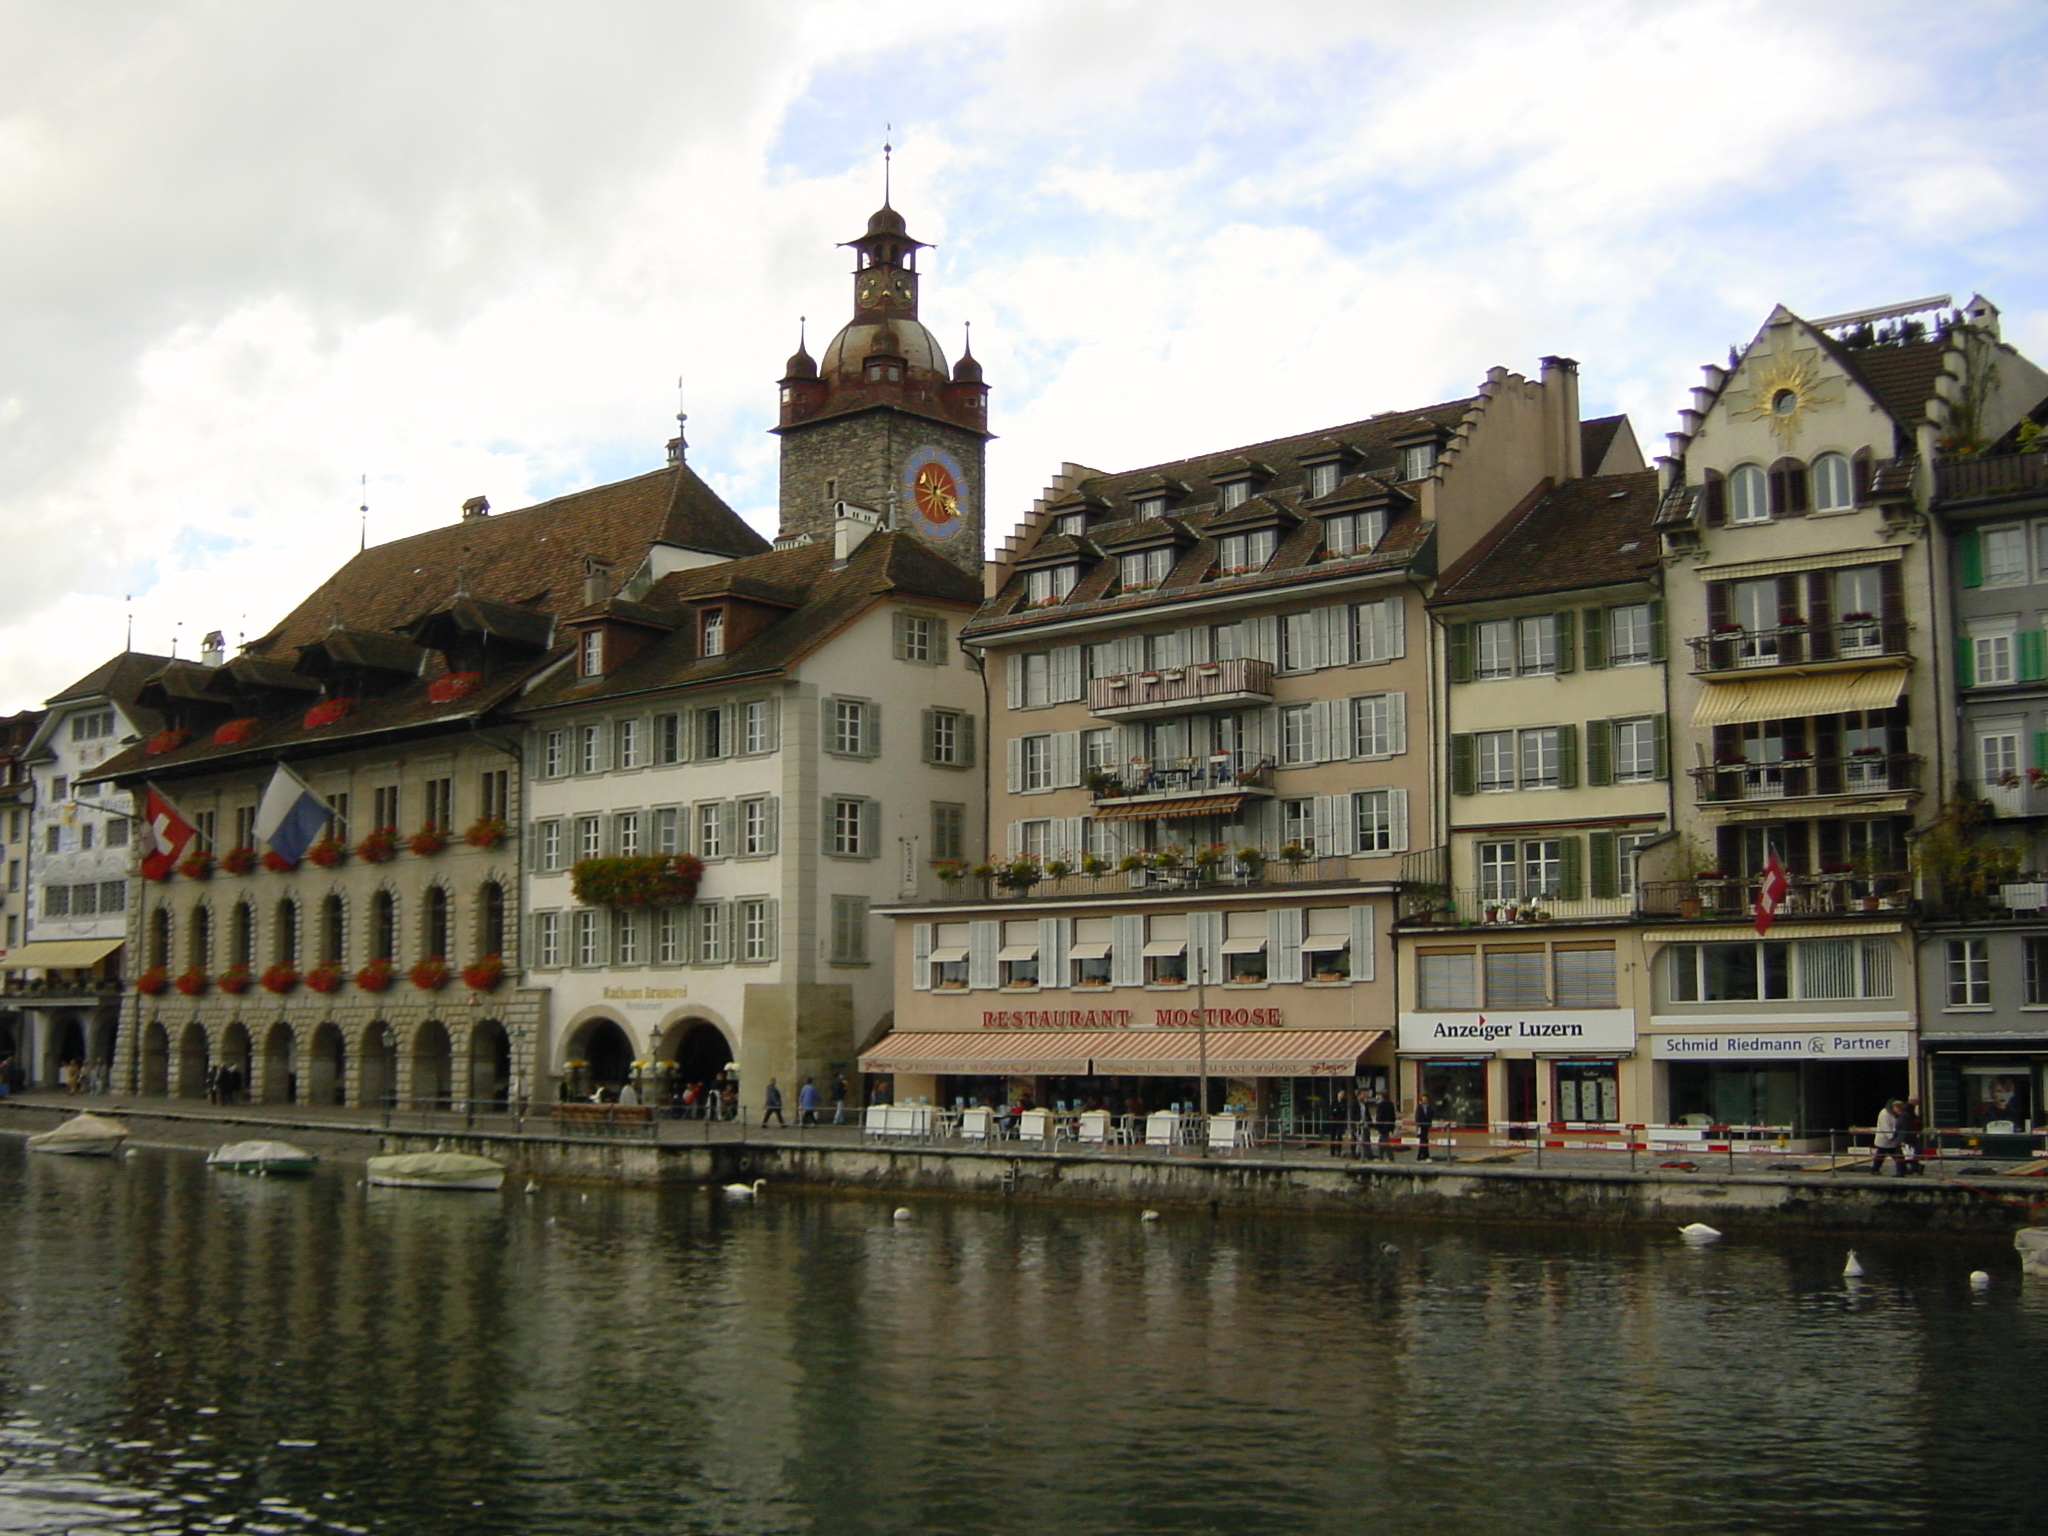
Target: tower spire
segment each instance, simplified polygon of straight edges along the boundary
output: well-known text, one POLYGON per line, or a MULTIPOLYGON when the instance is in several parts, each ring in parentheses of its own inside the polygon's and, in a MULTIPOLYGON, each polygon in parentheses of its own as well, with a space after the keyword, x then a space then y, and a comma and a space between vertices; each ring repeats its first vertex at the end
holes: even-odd
POLYGON ((891 206, 891 189, 892 147, 893 128, 892 124, 885 123, 884 166, 884 207, 891 206))

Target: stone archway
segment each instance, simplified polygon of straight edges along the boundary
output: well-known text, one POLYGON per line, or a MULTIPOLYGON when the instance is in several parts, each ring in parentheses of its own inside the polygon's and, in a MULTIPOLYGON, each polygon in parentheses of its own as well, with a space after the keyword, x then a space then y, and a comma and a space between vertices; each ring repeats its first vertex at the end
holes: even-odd
POLYGON ((160 1020, 153 1020, 145 1028, 141 1045, 141 1093, 147 1097, 169 1097, 170 1048, 167 1030, 160 1020))
POLYGON ((469 1098, 472 1109, 503 1111, 509 1108, 512 1095, 512 1065, 510 1040, 504 1025, 496 1019, 484 1019, 471 1029, 469 1044, 469 1098))
MULTIPOLYGON (((342 1031, 334 1022, 328 1021, 320 1024, 314 1032, 307 1055, 303 1090, 306 1102, 317 1105, 340 1105, 345 1102, 347 1049, 342 1031)), ((282 1023, 272 1030, 273 1039, 278 1030, 287 1028, 282 1023)))
POLYGON ((172 1095, 181 1098, 202 1098, 206 1096, 209 1059, 209 1044, 204 1027, 195 1021, 187 1024, 179 1035, 172 1095))
POLYGON ((68 1080, 75 1082, 83 1074, 87 1061, 87 1043, 85 1025, 75 1013, 64 1012, 53 1016, 51 1034, 53 1059, 50 1077, 53 1084, 60 1084, 68 1080))
POLYGON ((615 1088, 629 1079, 635 1057, 631 1040, 623 1026, 611 1018, 600 1016, 583 1021, 570 1035, 565 1051, 565 1066, 569 1072, 569 1092, 584 1097, 599 1086, 615 1088))
POLYGON ((288 1103, 297 1101, 293 1069, 293 1032, 290 1025, 281 1020, 272 1025, 265 1034, 262 1059, 254 1094, 262 1103, 288 1103))
POLYGON ((247 1028, 240 1021, 230 1023, 223 1034, 219 1057, 219 1065, 222 1076, 222 1102, 247 1101, 253 1097, 255 1085, 252 1067, 252 1045, 247 1028))
POLYGON ((358 1046, 360 1061, 357 1106, 367 1108, 394 1107, 397 1088, 398 1064, 398 1048, 395 1034, 383 1020, 377 1020, 364 1027, 358 1046))
POLYGON ((413 1033, 411 1056, 412 1075, 411 1084, 412 1108, 442 1110, 449 1108, 452 1091, 452 1049, 447 1030, 440 1021, 430 1019, 417 1027, 413 1033))
POLYGON ((684 1018, 670 1028, 659 1053, 663 1059, 674 1063, 676 1080, 683 1084, 708 1084, 730 1064, 737 1060, 736 1050, 722 1027, 702 1018, 684 1018))

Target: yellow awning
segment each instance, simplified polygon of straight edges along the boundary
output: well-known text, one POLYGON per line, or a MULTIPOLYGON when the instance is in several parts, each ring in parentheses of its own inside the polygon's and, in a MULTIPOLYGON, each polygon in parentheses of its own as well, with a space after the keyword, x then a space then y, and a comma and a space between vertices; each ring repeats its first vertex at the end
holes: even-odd
POLYGON ((1759 676, 1739 682, 1712 683, 1704 689, 1694 711, 1693 725, 1704 727, 1892 708, 1904 692, 1908 676, 1903 668, 1884 668, 1852 672, 1802 676, 1759 676))
POLYGON ((18 970, 30 968, 81 968, 93 965, 122 945, 122 939, 105 939, 32 942, 16 949, 0 958, 0 970, 18 970))

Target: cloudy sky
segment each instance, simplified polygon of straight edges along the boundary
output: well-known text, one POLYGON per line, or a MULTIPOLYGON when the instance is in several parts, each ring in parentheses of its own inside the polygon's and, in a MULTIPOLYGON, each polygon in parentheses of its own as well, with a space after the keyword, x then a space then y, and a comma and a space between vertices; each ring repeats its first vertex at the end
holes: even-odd
POLYGON ((991 530, 1005 529, 1063 459, 1123 468, 1468 393, 1491 364, 1529 370, 1545 352, 1581 358, 1587 414, 1623 408, 1654 452, 1698 372, 1782 302, 1814 315, 1980 289, 2003 307, 2008 338, 2048 359, 2041 144, 2048 141, 2048 11, 2013 3, 1350 0, 805 3, 801 0, 299 3, 292 0, 0 1, 0 708, 32 706, 124 644, 191 655, 209 628, 253 639, 357 546, 364 476, 373 543, 451 519, 478 492, 502 509, 657 466, 684 385, 693 465, 766 531, 774 502, 773 384, 807 314, 815 347, 849 312, 844 241, 878 202, 884 124, 894 124, 896 204, 928 241, 924 314, 952 354, 968 320, 992 387, 991 530))

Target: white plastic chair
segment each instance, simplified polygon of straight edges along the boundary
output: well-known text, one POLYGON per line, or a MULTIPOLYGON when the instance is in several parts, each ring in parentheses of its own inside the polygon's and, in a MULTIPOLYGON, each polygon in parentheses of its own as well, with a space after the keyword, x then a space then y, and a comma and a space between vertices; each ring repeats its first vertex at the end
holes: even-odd
POLYGON ((1145 1123, 1145 1145, 1172 1148, 1178 1143, 1180 1115, 1172 1111, 1157 1111, 1148 1116, 1145 1123))
POLYGON ((1079 1116, 1077 1140, 1085 1145, 1107 1146, 1111 1135, 1110 1115, 1104 1111, 1086 1111, 1079 1116))
POLYGON ((961 1110, 957 1136, 963 1141, 988 1141, 992 1134, 992 1111, 985 1106, 961 1110))
POLYGON ((1031 1109, 1023 1112, 1019 1118, 1018 1137, 1020 1141, 1035 1142, 1045 1145, 1053 1141, 1057 1133, 1051 1112, 1043 1109, 1031 1109))
POLYGON ((1208 1122, 1208 1144, 1211 1151, 1232 1151, 1238 1146, 1238 1117, 1231 1113, 1210 1116, 1208 1122))

